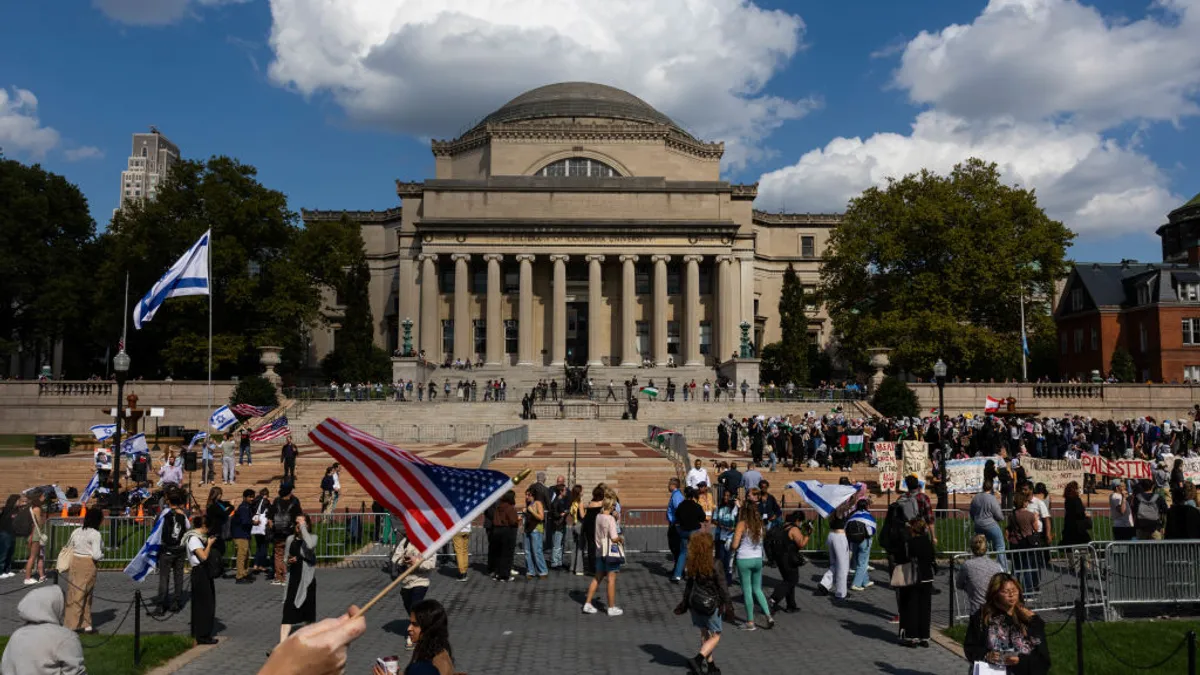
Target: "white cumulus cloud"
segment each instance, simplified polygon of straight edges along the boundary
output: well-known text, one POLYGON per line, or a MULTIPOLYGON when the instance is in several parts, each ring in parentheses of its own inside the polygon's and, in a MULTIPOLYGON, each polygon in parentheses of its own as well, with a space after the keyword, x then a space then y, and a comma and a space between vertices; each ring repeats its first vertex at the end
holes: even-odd
POLYGON ((37 98, 31 91, 14 87, 11 91, 0 88, 0 149, 9 152, 27 153, 39 159, 59 143, 60 137, 58 132, 52 128, 42 126, 37 114, 38 102, 37 98))
POLYGON ((973 23, 920 34, 905 46, 893 83, 926 109, 917 115, 908 134, 878 133, 865 138, 837 138, 802 155, 796 163, 761 176, 759 208, 841 211, 862 189, 926 168, 943 173, 970 156, 997 163, 1006 180, 1036 189, 1041 206, 1085 237, 1152 231, 1179 202, 1162 170, 1131 141, 1114 137, 1114 128, 1129 122, 1174 121, 1200 112, 1195 99, 1200 88, 1200 0, 1158 0, 1143 19, 1121 22, 1075 0, 992 0, 973 23))
POLYGON ((450 137, 523 91, 558 81, 593 81, 625 89, 647 101, 702 138, 727 141, 726 164, 734 167, 767 155, 761 141, 785 121, 801 117, 816 104, 810 97, 786 98, 764 94, 766 84, 802 46, 804 22, 794 14, 763 9, 746 0, 611 0, 602 3, 589 0, 352 0, 271 0, 273 19, 271 43, 275 56, 269 72, 274 81, 306 95, 329 92, 355 122, 421 136, 450 137))
POLYGON ((194 12, 193 6, 212 6, 243 3, 250 0, 93 0, 93 4, 111 18, 122 23, 137 25, 163 25, 175 23, 194 12))

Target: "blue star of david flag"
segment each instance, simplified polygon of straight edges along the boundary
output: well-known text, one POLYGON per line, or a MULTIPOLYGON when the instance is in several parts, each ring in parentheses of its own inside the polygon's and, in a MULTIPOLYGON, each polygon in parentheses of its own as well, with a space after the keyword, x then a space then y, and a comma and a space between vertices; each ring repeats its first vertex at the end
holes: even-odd
POLYGON ((209 246, 211 234, 211 230, 203 235, 182 257, 177 260, 165 274, 136 305, 133 315, 135 328, 140 330, 143 323, 152 320, 158 309, 168 298, 197 295, 206 295, 210 293, 208 269, 209 246))

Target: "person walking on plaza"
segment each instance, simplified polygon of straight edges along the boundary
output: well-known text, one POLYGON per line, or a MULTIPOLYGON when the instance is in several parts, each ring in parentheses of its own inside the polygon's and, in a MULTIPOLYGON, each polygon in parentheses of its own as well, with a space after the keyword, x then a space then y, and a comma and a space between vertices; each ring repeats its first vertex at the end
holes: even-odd
POLYGON ((904 553, 897 561, 898 565, 912 564, 915 568, 915 576, 909 579, 910 583, 899 588, 897 593, 898 611, 900 618, 900 632, 902 643, 909 647, 929 647, 933 582, 936 569, 936 554, 932 540, 928 533, 928 526, 923 519, 918 518, 908 522, 904 553))
POLYGON ((596 520, 600 514, 604 499, 605 493, 603 484, 599 484, 592 490, 592 499, 585 504, 581 501, 579 507, 582 513, 580 532, 581 536, 581 543, 579 548, 583 551, 583 574, 591 576, 596 573, 597 546, 596 541, 596 520))
POLYGON ((789 614, 799 610, 795 597, 795 588, 799 581, 799 568, 803 562, 801 551, 809 544, 809 537, 804 528, 805 521, 804 514, 798 510, 790 513, 784 526, 777 534, 767 533, 768 541, 778 541, 782 542, 774 553, 775 561, 782 580, 776 585, 770 601, 771 615, 781 611, 789 614))
POLYGON ((24 624, 13 632, 0 658, 0 672, 4 675, 86 675, 82 644, 74 631, 63 625, 64 599, 62 590, 55 585, 32 590, 25 594, 16 607, 17 618, 24 624))
POLYGON ((989 583, 994 576, 1003 572, 1003 568, 994 560, 988 556, 988 543, 986 537, 981 534, 976 534, 971 538, 970 547, 972 557, 963 562, 962 566, 955 575, 955 584, 956 588, 963 591, 968 601, 969 613, 973 614, 984 604, 989 583))
POLYGON ((544 554, 545 519, 546 514, 543 502, 535 496, 532 487, 525 491, 524 532, 524 540, 526 579, 543 579, 548 575, 544 554))
POLYGON ((283 482, 287 482, 290 480, 294 485, 295 477, 295 469, 298 452, 296 445, 294 444, 292 436, 288 435, 285 443, 282 448, 280 461, 283 465, 283 482))
POLYGON ((672 576, 672 582, 676 583, 680 581, 686 561, 688 547, 691 536, 698 532, 706 521, 706 517, 703 509, 696 501, 697 492, 692 486, 684 489, 684 501, 678 505, 674 513, 675 528, 678 532, 680 540, 680 552, 676 562, 672 576))
POLYGON ((20 496, 16 494, 10 494, 0 512, 0 580, 10 578, 16 574, 11 571, 12 562, 15 552, 15 536, 13 531, 14 521, 17 514, 20 496))
POLYGON ((67 544, 73 551, 67 572, 69 584, 64 619, 64 627, 86 633, 93 633, 92 620, 92 603, 96 583, 97 563, 104 558, 102 538, 98 530, 104 519, 103 509, 93 508, 86 513, 82 526, 72 533, 67 544))
POLYGON ((191 569, 191 626, 192 634, 198 644, 205 645, 216 644, 213 634, 215 630, 215 587, 210 559, 215 553, 213 549, 215 539, 210 537, 205 516, 195 516, 192 522, 193 527, 183 536, 191 569))
POLYGON ((494 580, 506 582, 512 579, 512 567, 517 539, 519 520, 515 505, 516 501, 515 491, 509 489, 498 501, 493 521, 493 535, 496 539, 497 558, 494 569, 494 580))
POLYGON ((736 552, 736 564, 740 579, 747 616, 742 628, 749 631, 757 630, 754 618, 754 607, 756 600, 767 618, 768 628, 773 628, 775 623, 771 616, 766 597, 762 590, 763 550, 765 531, 762 520, 757 507, 753 501, 747 499, 740 509, 740 518, 733 537, 733 547, 736 552))
POLYGON ((727 585, 733 583, 732 566, 733 553, 732 541, 738 521, 739 511, 735 492, 725 491, 722 496, 722 504, 716 509, 712 521, 715 527, 714 536, 716 555, 721 564, 727 585))
POLYGON ((677 508, 684 500, 684 495, 680 488, 680 480, 676 477, 671 477, 668 482, 669 499, 666 511, 668 548, 670 552, 670 560, 673 562, 678 560, 680 556, 680 537, 675 521, 677 508))
POLYGON ((725 572, 715 558, 712 535, 706 532, 696 534, 689 543, 688 554, 685 569, 686 583, 681 601, 674 611, 677 616, 689 612, 694 627, 700 630, 700 648, 697 654, 687 660, 690 671, 695 674, 720 675, 721 671, 714 661, 713 654, 719 642, 722 631, 722 614, 732 610, 732 602, 725 579, 725 572))
MULTIPOLYGON (((395 554, 395 561, 399 569, 407 570, 420 560, 415 569, 400 582, 400 592, 405 613, 410 614, 416 606, 424 600, 430 586, 430 574, 436 567, 436 555, 431 555, 423 559, 420 552, 404 534, 395 554)), ((413 643, 410 639, 406 644, 407 649, 413 649, 413 643)))
POLYGON ((818 590, 831 594, 838 601, 846 599, 850 568, 851 552, 846 530, 848 515, 839 509, 829 514, 828 521, 829 531, 827 535, 826 543, 829 559, 829 567, 819 583, 818 590))
POLYGON ((250 566, 249 556, 251 532, 253 527, 254 511, 253 500, 256 493, 251 489, 245 489, 243 493, 242 502, 237 506, 231 521, 231 536, 234 542, 236 551, 236 584, 248 584, 253 582, 250 566))
POLYGON ((595 523, 595 575, 588 587, 582 612, 586 614, 594 614, 598 612, 592 601, 602 581, 607 581, 607 614, 611 617, 619 616, 624 613, 616 604, 616 588, 617 576, 623 563, 623 539, 618 531, 616 522, 612 514, 617 502, 610 497, 605 497, 595 523))
POLYGON ((870 561, 870 552, 874 536, 877 530, 877 524, 875 518, 869 513, 869 501, 861 498, 856 504, 856 509, 847 521, 846 532, 847 539, 852 551, 851 569, 855 572, 850 590, 857 591, 862 591, 874 585, 869 579, 870 561))
POLYGON ((285 595, 280 632, 280 642, 285 641, 294 625, 316 622, 316 585, 315 574, 317 537, 309 531, 307 517, 301 512, 295 519, 295 528, 284 544, 287 553, 288 573, 287 591, 285 595))
POLYGON ((966 658, 972 664, 982 662, 990 664, 1010 673, 1024 675, 1046 675, 1050 672, 1051 658, 1043 620, 1024 606, 1023 592, 1015 577, 1002 573, 994 576, 989 583, 984 604, 970 616, 963 647, 966 658))
POLYGON ((992 549, 1001 554, 998 559, 1002 566, 1007 566, 1003 553, 1006 548, 1004 536, 999 524, 1004 518, 1000 505, 993 493, 993 483, 991 479, 985 479, 983 483, 983 490, 972 498, 969 508, 969 513, 976 534, 983 534, 987 539, 992 549))
POLYGON ((279 494, 272 506, 268 517, 270 522, 273 536, 274 560, 274 585, 286 585, 287 568, 285 564, 286 558, 286 540, 294 532, 296 519, 302 512, 299 500, 292 495, 292 486, 285 482, 280 487, 279 494))

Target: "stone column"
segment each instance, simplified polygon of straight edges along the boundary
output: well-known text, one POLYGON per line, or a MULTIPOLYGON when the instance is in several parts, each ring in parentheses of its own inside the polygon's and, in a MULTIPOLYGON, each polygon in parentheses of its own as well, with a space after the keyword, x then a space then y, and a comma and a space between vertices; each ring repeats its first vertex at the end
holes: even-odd
POLYGON ((638 260, 638 255, 626 254, 619 257, 623 265, 622 276, 622 319, 620 344, 621 348, 621 366, 636 367, 640 365, 640 357, 637 352, 635 309, 636 295, 636 275, 635 264, 638 260))
POLYGON ((469 268, 470 254, 456 253, 451 256, 455 264, 454 325, 454 358, 473 362, 473 328, 471 324, 469 306, 469 268))
POLYGON ((657 365, 665 365, 668 360, 667 315, 668 304, 667 289, 667 264, 672 258, 668 255, 655 255, 651 257, 654 264, 653 283, 654 300, 653 305, 653 322, 651 328, 652 333, 653 357, 657 365))
POLYGON ((436 362, 442 361, 440 343, 440 327, 438 305, 438 283, 436 263, 438 254, 423 254, 418 258, 422 261, 421 278, 421 313, 420 350, 424 351, 427 359, 436 362))
POLYGON ((504 357, 504 325, 502 317, 501 304, 503 300, 501 289, 501 269, 500 265, 504 256, 500 254, 488 254, 483 257, 488 263, 487 277, 486 328, 487 335, 486 340, 486 364, 490 366, 500 365, 504 357))
POLYGON ((733 327, 738 321, 734 309, 731 265, 733 256, 727 255, 721 255, 716 258, 719 282, 717 307, 718 321, 713 334, 720 337, 715 340, 714 353, 718 365, 728 359, 736 341, 733 336, 733 327))
POLYGON ((520 254, 515 257, 520 264, 519 273, 519 334, 518 365, 533 365, 533 312, 532 266, 535 256, 531 254, 520 254))
MULTIPOLYGON (((417 332, 413 334, 416 338, 420 333, 420 305, 419 286, 417 282, 417 273, 418 266, 415 260, 402 256, 399 261, 398 270, 399 311, 396 318, 397 322, 398 349, 403 349, 403 321, 407 318, 414 322, 414 327, 417 332)), ((418 344, 413 345, 414 350, 418 348, 418 344)))
POLYGON ((599 366, 603 364, 601 355, 602 347, 600 328, 602 321, 603 298, 602 293, 602 264, 605 259, 604 255, 593 254, 585 256, 589 264, 588 341, 588 364, 592 366, 599 366))
POLYGON ((754 259, 751 255, 740 258, 741 281, 740 286, 740 309, 741 319, 751 324, 750 338, 753 346, 755 317, 754 312, 754 259))
POLYGON ((688 255, 683 258, 686 268, 684 318, 681 337, 683 337, 685 366, 697 366, 702 365, 699 340, 700 330, 700 310, 699 265, 704 257, 697 255, 688 255))
POLYGON ((569 260, 569 255, 555 254, 548 256, 553 264, 552 315, 552 329, 551 366, 561 366, 565 365, 566 350, 566 264, 569 260))

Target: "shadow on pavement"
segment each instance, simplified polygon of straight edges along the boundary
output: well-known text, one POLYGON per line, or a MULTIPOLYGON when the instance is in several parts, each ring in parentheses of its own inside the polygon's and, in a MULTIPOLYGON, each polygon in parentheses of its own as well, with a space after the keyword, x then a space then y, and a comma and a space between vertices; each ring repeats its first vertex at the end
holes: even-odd
POLYGON ((643 644, 638 647, 651 656, 651 663, 659 664, 669 666, 685 667, 687 664, 686 656, 660 645, 652 644, 643 644))

